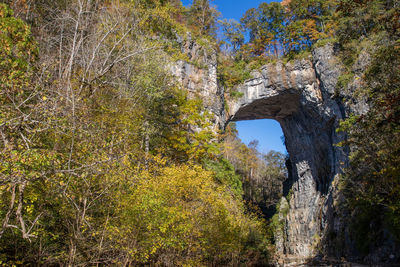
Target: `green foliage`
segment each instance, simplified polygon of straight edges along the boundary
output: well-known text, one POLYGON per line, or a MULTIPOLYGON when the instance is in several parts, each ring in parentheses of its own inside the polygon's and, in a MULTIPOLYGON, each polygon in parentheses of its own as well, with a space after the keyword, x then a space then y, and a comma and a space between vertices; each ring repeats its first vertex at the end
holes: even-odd
POLYGON ((2 45, 0 72, 2 86, 8 88, 16 88, 13 90, 20 90, 24 87, 27 87, 32 71, 32 67, 31 63, 37 55, 37 47, 31 35, 30 27, 21 20, 14 17, 13 12, 6 4, 0 4, 0 41, 2 45))
POLYGON ((342 73, 338 78, 337 84, 336 87, 342 89, 340 88, 346 89, 348 85, 352 82, 354 78, 354 74, 351 72, 347 73, 342 73))
POLYGON ((147 171, 140 175, 135 184, 120 200, 120 208, 122 213, 115 219, 116 225, 110 229, 111 238, 119 243, 122 249, 127 251, 136 264, 143 264, 150 261, 156 264, 190 265, 205 266, 211 260, 220 264, 226 264, 238 260, 242 250, 246 250, 245 243, 248 239, 251 231, 262 231, 260 222, 254 219, 250 219, 244 215, 242 206, 227 190, 225 186, 215 184, 212 172, 206 171, 199 166, 183 166, 166 167, 156 170, 157 175, 147 171))
POLYGON ((257 9, 249 9, 242 18, 241 21, 243 25, 250 33, 250 42, 249 46, 245 47, 249 51, 251 55, 258 56, 271 54, 277 56, 278 56, 283 37, 285 30, 285 12, 283 6, 279 3, 274 2, 269 4, 265 3, 261 3, 257 9))
MULTIPOLYGON (((219 80, 223 86, 229 90, 233 91, 234 86, 238 85, 251 77, 250 72, 247 68, 246 62, 242 60, 233 59, 229 57, 222 56, 218 58, 218 76, 219 80)), ((229 92, 231 96, 233 92, 229 92)))
POLYGON ((336 0, 325 1, 321 0, 291 0, 287 6, 290 11, 290 21, 288 25, 288 31, 289 49, 294 51, 308 48, 320 39, 328 38, 332 34, 332 30, 335 26, 332 16, 336 8, 337 2, 336 0))
MULTIPOLYGON (((17 131, 21 128, 25 128, 29 124, 28 120, 18 119, 26 113, 29 113, 33 106, 40 97, 34 87, 33 81, 34 63, 36 59, 38 51, 37 45, 34 40, 31 34, 30 27, 21 20, 14 17, 13 12, 6 4, 0 4, 0 42, 2 50, 0 56, 0 103, 2 107, 0 114, 0 126, 3 133, 3 141, 2 146, 4 149, 7 145, 11 145, 11 140, 5 141, 11 138, 5 135, 18 135, 17 131)), ((16 139, 15 146, 21 145, 16 139)), ((21 139, 21 136, 15 138, 21 139)))
POLYGON ((237 136, 237 132, 234 125, 230 124, 227 128, 224 138, 223 150, 225 158, 233 164, 237 174, 241 176, 244 194, 244 198, 248 201, 253 203, 265 213, 264 215, 269 216, 266 211, 276 206, 282 195, 282 184, 286 177, 285 156, 281 153, 275 151, 271 151, 266 154, 262 154, 257 151, 257 145, 258 141, 253 141, 247 146, 240 141, 237 136))
MULTIPOLYGON (((369 37, 368 36, 371 32, 383 29, 383 25, 378 21, 382 19, 382 16, 388 15, 384 6, 384 1, 376 0, 368 1, 364 0, 360 1, 342 0, 339 4, 338 10, 340 19, 339 22, 337 34, 341 43, 345 43, 351 40, 357 39, 361 36, 369 37)), ((388 5, 391 1, 388 1, 388 5)))
POLYGON ((290 203, 290 201, 293 195, 293 189, 291 188, 285 197, 288 202, 290 203))
MULTIPOLYGON (((211 120, 213 115, 204 110, 201 99, 182 99, 179 115, 176 119, 180 119, 180 123, 176 125, 177 127, 166 129, 164 137, 167 137, 167 147, 160 146, 159 152, 165 151, 169 150, 167 155, 178 162, 191 161, 201 162, 203 160, 216 158, 220 151, 218 143, 209 141, 216 139, 216 133, 212 126, 211 120)), ((162 144, 159 141, 158 144, 162 144)))
POLYGON ((283 61, 285 63, 297 60, 308 59, 309 59, 311 55, 311 51, 308 49, 297 52, 291 51, 288 55, 287 54, 283 61))
POLYGON ((333 44, 337 43, 337 39, 335 38, 324 38, 326 39, 321 39, 316 42, 313 47, 317 48, 319 47, 323 47, 329 44, 333 44))
POLYGON ((220 24, 224 35, 229 47, 229 43, 232 47, 233 51, 236 51, 243 45, 244 41, 244 36, 242 26, 236 21, 232 19, 228 20, 224 19, 226 20, 220 21, 220 24))
POLYGON ((286 217, 289 211, 289 205, 284 199, 282 200, 276 204, 276 212, 272 217, 269 222, 269 226, 273 236, 276 238, 276 236, 283 236, 285 227, 286 217))
POLYGON ((223 158, 222 158, 217 161, 213 161, 209 160, 203 163, 206 169, 215 173, 215 177, 219 183, 227 186, 231 189, 235 196, 241 198, 243 194, 242 184, 240 176, 236 174, 233 166, 230 162, 223 158))
MULTIPOLYGON (((357 212, 350 219, 353 226, 355 240, 360 251, 367 254, 375 241, 381 237, 383 229, 389 229, 398 240, 400 236, 399 188, 400 164, 398 155, 400 151, 399 126, 399 104, 400 73, 397 67, 400 62, 399 54, 400 48, 398 40, 399 34, 397 25, 393 20, 399 13, 399 7, 395 5, 393 1, 342 1, 338 11, 340 15, 338 37, 344 48, 343 57, 358 50, 357 45, 361 44, 371 57, 371 61, 363 74, 361 87, 354 96, 368 96, 369 112, 360 116, 351 116, 341 123, 341 127, 348 135, 348 139, 341 145, 347 145, 351 147, 350 162, 351 166, 344 175, 342 189, 346 197, 348 208, 357 212)), ((351 80, 352 73, 346 75, 342 80, 346 81, 351 80)), ((344 61, 351 66, 355 59, 344 61)))
POLYGON ((217 20, 220 14, 211 4, 209 0, 194 0, 188 11, 188 23, 194 31, 198 31, 200 36, 216 36, 216 26, 217 20))
POLYGON ((213 116, 205 111, 201 99, 189 99, 169 71, 174 59, 181 58, 175 35, 186 31, 185 10, 177 1, 73 1, 68 4, 44 0, 33 4, 29 15, 23 11, 19 14, 35 17, 32 32, 41 33, 36 44, 27 24, 13 16, 12 12, 5 4, 0 4, 0 88, 0 262, 5 265, 157 265, 198 266, 247 264, 251 261, 267 264, 267 240, 263 222, 257 216, 246 211, 242 201, 241 181, 227 161, 219 158, 222 150, 216 141, 217 135, 212 123, 213 116), (57 8, 46 10, 46 3, 57 8), (38 45, 43 54, 38 57, 38 45))
MULTIPOLYGON (((305 58, 309 56, 312 46, 321 40, 332 40, 334 31, 336 24, 333 17, 337 4, 336 0, 323 1, 321 0, 293 0, 286 3, 261 3, 258 8, 252 8, 247 11, 241 19, 241 25, 234 21, 229 21, 225 20, 221 22, 224 38, 228 42, 220 42, 224 45, 232 46, 233 57, 228 56, 220 61, 218 72, 224 85, 230 89, 239 84, 249 77, 251 70, 257 69, 269 62, 275 63, 279 59, 283 57, 285 62, 292 60, 296 60, 305 58), (248 43, 244 43, 243 38, 249 32, 250 39, 248 43)), ((323 45, 320 41, 319 45, 323 45)))
POLYGON ((243 96, 241 92, 235 91, 235 86, 239 85, 247 80, 252 78, 251 73, 254 70, 258 70, 264 65, 268 63, 273 63, 277 62, 273 59, 269 59, 262 57, 256 57, 249 59, 244 59, 239 55, 232 57, 228 55, 220 55, 218 58, 218 77, 219 81, 226 89, 230 97, 237 98, 243 96))
POLYGON ((242 97, 244 94, 242 92, 234 91, 231 90, 230 95, 232 98, 236 99, 242 97))

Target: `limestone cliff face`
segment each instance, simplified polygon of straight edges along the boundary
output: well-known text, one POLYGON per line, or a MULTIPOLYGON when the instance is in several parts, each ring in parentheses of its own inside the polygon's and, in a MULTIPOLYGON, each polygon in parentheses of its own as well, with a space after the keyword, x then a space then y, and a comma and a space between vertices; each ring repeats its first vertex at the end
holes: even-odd
POLYGON ((332 46, 315 49, 311 58, 285 64, 266 65, 258 72, 253 73, 254 78, 240 86, 236 89, 244 94, 242 98, 228 101, 229 108, 228 121, 269 118, 277 120, 281 124, 285 137, 287 150, 289 154, 291 167, 290 179, 285 190, 290 191, 289 210, 286 215, 283 240, 279 240, 279 252, 289 258, 298 261, 315 255, 320 242, 326 234, 324 230, 331 221, 332 201, 334 192, 332 185, 340 172, 347 162, 346 151, 336 145, 345 137, 335 131, 340 120, 346 116, 346 107, 336 95, 336 87, 337 79, 340 74, 340 69, 334 55, 334 50, 332 46))
POLYGON ((181 42, 182 52, 189 56, 190 60, 198 63, 197 65, 180 60, 172 67, 172 72, 178 79, 186 90, 188 91, 189 97, 199 97, 203 100, 203 104, 206 109, 214 115, 214 120, 213 122, 217 127, 222 128, 225 122, 224 95, 223 88, 218 86, 217 71, 217 55, 215 51, 205 49, 200 46, 189 38, 189 40, 183 41, 181 42))
MULTIPOLYGON (((336 213, 335 205, 339 196, 337 190, 338 176, 348 163, 348 151, 335 145, 345 138, 344 134, 335 132, 340 122, 351 112, 359 114, 368 111, 364 101, 358 102, 348 96, 357 86, 356 81, 346 90, 337 90, 337 81, 341 71, 340 63, 336 56, 334 47, 330 45, 315 49, 309 58, 285 64, 281 63, 266 65, 259 70, 252 73, 252 78, 235 89, 244 95, 237 99, 224 100, 224 90, 218 85, 216 69, 217 65, 216 53, 198 52, 202 49, 190 41, 183 45, 185 52, 193 59, 199 59, 203 64, 202 68, 179 60, 173 71, 190 94, 201 96, 207 109, 215 114, 215 125, 222 127, 230 121, 248 120, 268 118, 277 120, 281 125, 290 159, 289 178, 285 185, 285 193, 290 196, 288 203, 282 200, 282 207, 286 210, 280 216, 284 224, 282 231, 277 234, 277 251, 286 261, 298 263, 323 251, 331 251, 327 236, 345 231, 345 227, 336 213)), ((362 59, 359 67, 365 63, 362 59)))

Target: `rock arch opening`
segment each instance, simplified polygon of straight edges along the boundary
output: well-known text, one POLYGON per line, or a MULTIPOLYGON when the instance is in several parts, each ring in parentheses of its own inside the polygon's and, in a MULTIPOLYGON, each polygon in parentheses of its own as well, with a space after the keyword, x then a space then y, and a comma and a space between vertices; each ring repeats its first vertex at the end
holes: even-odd
POLYGON ((258 120, 244 120, 230 123, 224 144, 225 155, 231 162, 242 179, 243 196, 246 201, 254 204, 262 212, 264 219, 271 219, 276 213, 276 207, 284 193, 284 184, 287 179, 287 153, 282 139, 283 133, 280 125, 276 120, 268 119, 262 119, 258 120))
POLYGON ((327 229, 327 222, 331 220, 332 213, 330 209, 332 201, 331 183, 342 168, 340 163, 346 161, 345 153, 335 145, 342 138, 335 132, 341 112, 340 107, 333 99, 328 86, 334 86, 323 82, 325 78, 316 61, 303 60, 292 63, 269 65, 264 66, 260 71, 251 73, 254 77, 235 89, 241 93, 242 98, 227 100, 228 111, 226 122, 246 120, 265 119, 273 119, 279 122, 284 133, 286 146, 290 161, 288 168, 288 178, 284 193, 292 192, 288 202, 289 212, 285 215, 285 231, 282 235, 281 245, 276 247, 282 254, 305 258, 315 255, 314 250, 318 237, 323 236, 327 229))
POLYGON ((278 121, 271 119, 258 119, 256 120, 243 120, 235 122, 238 135, 240 139, 244 144, 248 144, 252 141, 255 140, 259 141, 258 146, 258 151, 262 153, 266 153, 270 151, 276 151, 286 155, 287 151, 284 142, 284 138, 282 129, 278 121))

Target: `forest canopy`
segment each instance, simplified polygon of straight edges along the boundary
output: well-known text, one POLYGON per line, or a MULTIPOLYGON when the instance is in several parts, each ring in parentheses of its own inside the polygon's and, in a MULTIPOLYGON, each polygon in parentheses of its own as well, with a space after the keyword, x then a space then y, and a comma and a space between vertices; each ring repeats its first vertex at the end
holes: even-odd
POLYGON ((197 1, 188 10, 178 1, 43 1, 12 1, 0 4, 1 85, 0 102, 0 169, 1 173, 0 212, 0 263, 8 265, 93 265, 100 264, 121 265, 134 264, 189 265, 196 266, 245 262, 251 260, 266 262, 268 245, 263 219, 247 211, 242 201, 241 181, 237 175, 225 178, 206 167, 205 160, 217 165, 222 161, 222 152, 218 144, 212 142, 217 136, 210 123, 201 99, 188 97, 168 68, 177 58, 185 59, 176 40, 177 35, 193 31, 195 36, 212 35, 214 24, 212 15, 215 10, 207 6, 209 1, 197 1))
POLYGON ((339 77, 337 98, 366 98, 370 110, 362 115, 351 114, 339 127, 348 137, 342 145, 350 148, 350 167, 342 174, 341 189, 345 197, 343 208, 357 211, 347 218, 349 223, 357 226, 354 236, 361 252, 368 253, 368 245, 380 229, 371 229, 371 221, 384 224, 400 239, 400 137, 399 133, 400 69, 395 67, 400 65, 400 6, 397 0, 290 0, 262 4, 247 11, 240 21, 223 20, 211 0, 195 0, 187 8, 178 0, 4 0, 0 7, 0 265, 66 265, 71 266, 116 265, 215 266, 266 266, 272 258, 274 237, 265 219, 266 210, 273 210, 283 195, 282 182, 286 179, 285 156, 276 152, 258 153, 256 141, 246 146, 238 138, 234 125, 228 126, 224 133, 214 128, 212 117, 199 96, 189 95, 171 72, 171 66, 180 60, 202 67, 182 50, 182 43, 198 42, 204 50, 218 51, 218 79, 228 98, 240 96, 233 87, 250 77, 250 71, 270 62, 285 61, 308 57, 313 48, 330 43, 337 48, 345 72, 339 77), (352 67, 361 53, 367 53, 372 60, 361 73, 352 67), (353 77, 362 80, 362 86, 349 94, 353 77), (217 32, 219 28, 224 34, 220 41, 217 32))

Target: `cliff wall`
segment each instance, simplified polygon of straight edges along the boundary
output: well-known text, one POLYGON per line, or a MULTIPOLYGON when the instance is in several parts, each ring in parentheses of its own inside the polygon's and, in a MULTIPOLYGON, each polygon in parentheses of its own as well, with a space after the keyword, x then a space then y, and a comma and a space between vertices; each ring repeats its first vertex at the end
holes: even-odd
POLYGON ((332 219, 332 202, 335 193, 333 185, 337 179, 342 167, 347 165, 347 154, 344 149, 334 145, 343 140, 344 135, 336 132, 340 120, 344 118, 349 110, 336 94, 336 82, 341 72, 332 45, 321 48, 315 49, 311 58, 296 61, 285 64, 281 63, 265 65, 259 72, 253 72, 253 79, 247 81, 236 89, 244 95, 240 98, 228 101, 230 112, 227 117, 227 121, 232 121, 267 118, 278 120, 283 130, 291 167, 290 179, 285 185, 288 196, 289 211, 284 215, 284 227, 277 247, 279 254, 284 255, 286 260, 298 262, 316 255, 320 244, 332 219))
MULTIPOLYGON (((298 264, 318 255, 341 257, 350 255, 354 246, 338 206, 341 196, 338 190, 339 179, 343 168, 348 166, 348 149, 336 145, 345 139, 345 134, 336 131, 341 120, 347 117, 350 113, 361 114, 369 110, 366 101, 353 99, 352 93, 360 84, 360 79, 355 78, 347 88, 337 88, 337 81, 343 69, 332 45, 315 48, 309 58, 286 63, 269 64, 252 73, 253 78, 234 88, 243 95, 238 98, 224 99, 224 88, 219 87, 216 70, 217 62, 215 53, 198 52, 200 48, 193 42, 186 42, 183 47, 185 52, 189 54, 191 58, 200 59, 205 67, 200 68, 180 60, 174 70, 175 74, 189 92, 202 97, 206 108, 214 114, 216 127, 222 127, 231 121, 262 119, 276 119, 280 124, 284 133, 286 146, 290 159, 289 178, 284 185, 286 198, 282 198, 279 217, 283 223, 282 229, 276 233, 276 241, 277 253, 281 256, 279 263, 283 265, 298 264)), ((361 72, 368 62, 368 56, 362 55, 355 65, 361 72)))

